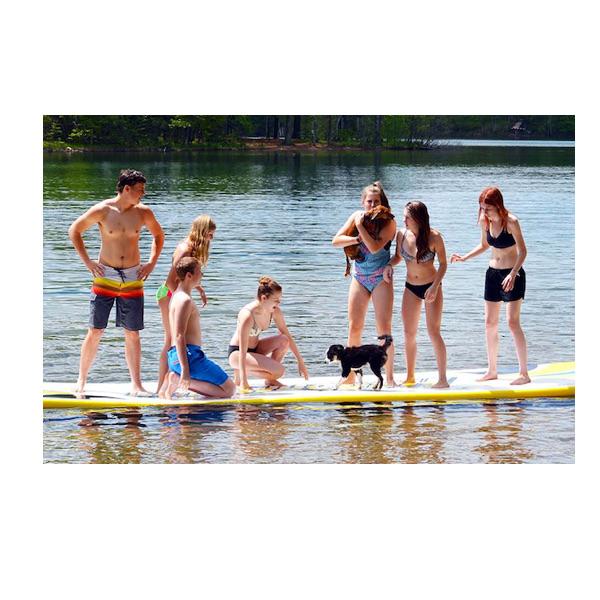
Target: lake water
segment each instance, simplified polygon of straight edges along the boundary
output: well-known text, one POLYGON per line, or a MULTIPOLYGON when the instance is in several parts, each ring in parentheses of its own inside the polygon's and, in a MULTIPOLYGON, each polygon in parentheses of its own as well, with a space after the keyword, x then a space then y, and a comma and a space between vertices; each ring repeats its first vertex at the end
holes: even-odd
MULTIPOLYGON (((162 336, 159 312, 152 296, 167 274, 172 252, 197 214, 210 213, 218 227, 203 281, 210 302, 202 311, 203 343, 210 357, 226 368, 226 351, 239 308, 254 297, 258 278, 267 273, 284 285, 283 308, 289 326, 306 360, 311 375, 337 375, 339 368, 323 363, 328 345, 346 340, 348 279, 344 279, 344 253, 330 245, 331 238, 352 211, 360 208, 360 189, 375 179, 381 179, 397 217, 408 199, 420 199, 428 205, 432 225, 443 233, 448 254, 468 251, 478 243, 477 198, 482 188, 496 184, 503 192, 507 206, 519 217, 528 248, 527 293, 521 314, 532 364, 574 359, 574 146, 499 145, 446 147, 427 152, 340 153, 48 154, 44 159, 44 381, 76 381, 80 346, 87 328, 90 277, 71 245, 66 232, 71 222, 92 204, 112 195, 120 168, 140 168, 148 178, 146 200, 166 232, 166 244, 157 267, 146 284, 145 329, 142 333, 142 373, 145 380, 155 379, 162 336)), ((538 400, 480 406, 401 408, 345 407, 241 408, 218 411, 152 410, 84 414, 80 411, 44 411, 44 461, 51 462, 574 462, 574 400, 538 400)), ((444 281, 444 313, 442 331, 447 345, 449 369, 486 366, 482 294, 487 255, 462 264, 450 265, 444 281)), ((110 322, 90 375, 90 381, 128 381, 121 331, 110 322)), ((505 318, 501 319, 499 366, 512 371, 518 366, 505 318)), ((435 360, 422 319, 417 370, 435 369, 435 360)), ((405 273, 402 266, 396 270, 395 336, 401 346, 400 302, 405 273)), ((84 237, 91 256, 98 254, 99 234, 90 230, 84 237)), ((373 315, 369 309, 363 340, 372 340, 375 335, 373 315)), ((147 232, 142 235, 143 256, 148 257, 151 238, 147 232)), ((289 376, 298 374, 292 354, 285 361, 289 376)), ((396 354, 397 378, 403 370, 403 354, 396 354)))

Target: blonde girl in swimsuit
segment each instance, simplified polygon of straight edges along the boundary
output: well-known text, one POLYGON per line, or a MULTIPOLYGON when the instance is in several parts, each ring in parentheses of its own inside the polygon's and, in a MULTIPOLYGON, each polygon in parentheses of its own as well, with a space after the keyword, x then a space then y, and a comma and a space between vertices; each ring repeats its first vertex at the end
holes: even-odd
MULTIPOLYGON (((390 206, 380 181, 376 181, 362 190, 361 197, 362 210, 355 211, 333 238, 332 243, 337 249, 359 244, 365 258, 361 263, 355 262, 353 275, 348 294, 348 316, 349 324, 347 346, 360 346, 368 306, 371 299, 374 307, 377 335, 391 335, 393 310, 393 286, 391 282, 384 280, 383 273, 385 265, 389 262, 391 242, 396 233, 396 223, 394 218, 381 230, 379 240, 373 239, 362 224, 362 219, 365 212, 379 205, 390 206), (344 233, 354 221, 359 232, 359 236, 349 236, 344 233)), ((392 343, 387 352, 388 358, 386 362, 386 385, 395 386, 393 375, 394 347, 392 343)), ((352 371, 345 383, 354 383, 355 375, 352 371)))
POLYGON ((432 388, 449 388, 446 372, 446 347, 440 332, 443 306, 443 295, 441 283, 447 269, 446 253, 443 238, 439 232, 430 228, 427 207, 422 202, 412 201, 406 204, 404 211, 404 220, 405 228, 396 235, 396 252, 385 269, 384 276, 387 281, 392 281, 393 267, 405 258, 407 272, 402 304, 402 314, 404 333, 407 374, 404 384, 415 384, 415 377, 417 346, 416 340, 422 305, 424 301, 427 328, 434 350, 438 367, 438 381, 432 388), (438 259, 438 269, 433 265, 436 254, 438 259))
MULTIPOLYGON (((169 304, 172 294, 177 288, 178 283, 175 265, 184 257, 188 256, 196 258, 199 262, 202 270, 208 262, 210 245, 216 230, 216 223, 207 215, 203 214, 197 217, 193 222, 187 238, 180 242, 173 253, 172 265, 166 280, 158 290, 156 296, 161 313, 161 317, 165 336, 160 358, 157 391, 158 395, 162 398, 166 392, 167 382, 166 376, 168 372, 167 353, 171 344, 171 337, 169 321, 169 304)), ((207 303, 207 296, 202 286, 198 285, 196 289, 199 293, 204 307, 207 303)))
POLYGON ((234 370, 234 381, 242 392, 251 390, 248 380, 249 374, 263 378, 267 387, 278 388, 284 386, 279 380, 285 372, 282 362, 288 350, 292 351, 297 360, 299 373, 307 380, 309 376, 304 361, 288 329, 281 309, 282 287, 270 277, 262 277, 259 281, 256 299, 242 308, 239 312, 236 330, 231 339, 228 351, 229 363, 234 370), (259 339, 260 334, 270 326, 273 321, 280 334, 259 339))
POLYGON ((519 377, 510 383, 514 385, 530 383, 527 364, 527 342, 521 326, 520 315, 526 287, 526 276, 523 267, 527 251, 518 219, 505 208, 502 194, 497 187, 488 187, 481 192, 479 199, 479 222, 481 229, 481 243, 465 255, 455 254, 451 255, 451 262, 463 262, 484 252, 491 247, 492 252, 486 276, 484 289, 486 341, 488 360, 488 369, 480 381, 497 379, 498 326, 501 303, 506 303, 506 314, 509 328, 514 340, 520 370, 519 377))

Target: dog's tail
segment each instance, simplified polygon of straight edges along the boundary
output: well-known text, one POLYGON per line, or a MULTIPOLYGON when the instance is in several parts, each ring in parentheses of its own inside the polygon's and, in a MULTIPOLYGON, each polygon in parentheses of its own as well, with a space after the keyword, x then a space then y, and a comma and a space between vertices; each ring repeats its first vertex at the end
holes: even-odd
POLYGON ((385 334, 377 337, 380 340, 385 340, 383 345, 382 346, 386 351, 393 341, 393 337, 391 335, 385 334))
POLYGON ((350 275, 351 271, 351 264, 348 256, 346 254, 346 268, 344 276, 347 277, 350 275))

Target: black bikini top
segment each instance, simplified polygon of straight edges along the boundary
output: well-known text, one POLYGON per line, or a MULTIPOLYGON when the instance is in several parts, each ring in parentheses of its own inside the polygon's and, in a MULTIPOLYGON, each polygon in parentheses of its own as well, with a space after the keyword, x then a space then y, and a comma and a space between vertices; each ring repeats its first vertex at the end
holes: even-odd
POLYGON ((494 247, 502 249, 510 247, 516 244, 516 242, 512 234, 511 234, 504 228, 497 237, 493 237, 490 232, 490 228, 487 231, 487 241, 489 245, 494 247))

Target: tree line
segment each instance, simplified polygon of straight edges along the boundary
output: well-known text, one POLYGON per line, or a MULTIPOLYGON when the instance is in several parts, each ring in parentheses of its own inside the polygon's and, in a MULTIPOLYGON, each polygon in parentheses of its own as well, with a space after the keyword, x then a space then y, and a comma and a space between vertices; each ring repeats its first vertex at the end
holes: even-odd
POLYGON ((434 140, 456 138, 504 139, 514 137, 525 139, 550 139, 573 140, 575 133, 575 119, 573 115, 494 116, 490 115, 469 116, 369 115, 315 115, 311 116, 267 115, 256 116, 238 115, 229 116, 209 115, 45 115, 43 119, 43 139, 45 148, 76 147, 90 147, 169 149, 192 148, 227 148, 246 147, 250 140, 272 140, 283 146, 300 143, 338 147, 377 148, 411 148, 430 146, 434 140))

